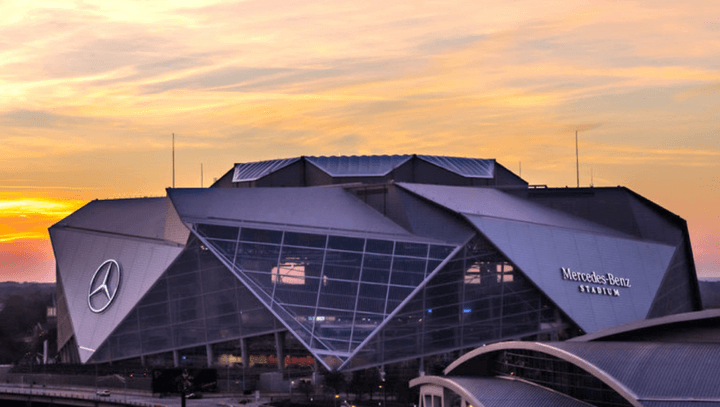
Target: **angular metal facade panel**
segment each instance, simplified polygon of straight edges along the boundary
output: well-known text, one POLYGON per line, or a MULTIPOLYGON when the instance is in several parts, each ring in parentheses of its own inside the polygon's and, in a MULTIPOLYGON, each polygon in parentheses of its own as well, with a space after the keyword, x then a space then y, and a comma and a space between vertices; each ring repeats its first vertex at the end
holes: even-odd
POLYGON ((468 219, 504 253, 512 263, 518 267, 587 333, 645 318, 670 261, 675 251, 674 247, 660 244, 586 233, 563 229, 484 217, 466 215, 468 219), (563 278, 562 268, 588 275, 593 273, 606 279, 605 284, 563 278), (630 288, 610 283, 608 275, 630 280, 630 288))
POLYGON ((468 178, 487 178, 492 179, 494 176, 494 170, 495 160, 439 156, 417 155, 418 158, 438 166, 449 171, 468 178))
POLYGON ((693 311, 700 308, 697 304, 698 300, 697 292, 693 288, 694 273, 690 269, 685 247, 687 242, 682 241, 679 246, 665 276, 656 296, 651 309, 648 314, 648 318, 656 318, 661 316, 693 311))
POLYGON ((157 243, 145 240, 119 237, 114 235, 58 228, 52 228, 50 232, 54 244, 57 248, 56 255, 57 266, 62 283, 79 351, 81 362, 85 363, 116 327, 180 252, 181 247, 157 243), (120 267, 121 281, 113 302, 103 311, 98 313, 91 311, 88 302, 91 282, 95 273, 102 264, 109 259, 115 260, 120 267))
POLYGON ((411 236, 408 232, 366 205, 355 196, 339 187, 316 187, 314 188, 247 188, 228 189, 222 188, 200 189, 169 189, 168 193, 181 218, 205 219, 210 218, 274 224, 279 225, 291 225, 344 230, 352 230, 364 232, 411 236))
POLYGON ((516 197, 501 191, 489 188, 474 188, 419 184, 397 183, 400 187, 447 208, 455 212, 466 214, 513 220, 579 230, 595 233, 619 236, 624 236, 624 234, 589 221, 571 216, 561 212, 516 197))
POLYGON ((412 158, 412 155, 381 155, 379 156, 333 156, 305 157, 306 160, 320 169, 332 177, 354 177, 383 176, 389 173, 412 158))
POLYGON ((92 201, 56 224, 56 226, 66 226, 125 235, 165 240, 166 226, 166 210, 168 197, 156 198, 123 199, 113 200, 98 200, 92 201))
POLYGON ((296 158, 272 160, 266 161, 247 163, 235 164, 232 182, 236 182, 255 181, 271 173, 281 169, 291 164, 300 160, 298 156, 296 158))

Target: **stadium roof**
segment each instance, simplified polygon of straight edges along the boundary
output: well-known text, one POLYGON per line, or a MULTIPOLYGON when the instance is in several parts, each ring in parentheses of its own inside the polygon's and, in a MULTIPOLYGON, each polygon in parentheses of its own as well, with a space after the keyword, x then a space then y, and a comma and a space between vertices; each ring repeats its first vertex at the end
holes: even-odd
POLYGON ((246 163, 239 163, 235 165, 232 182, 238 182, 255 181, 301 160, 314 166, 332 177, 379 177, 384 176, 414 158, 419 159, 466 178, 492 179, 494 174, 496 160, 469 158, 423 155, 363 155, 361 156, 307 156, 246 163))

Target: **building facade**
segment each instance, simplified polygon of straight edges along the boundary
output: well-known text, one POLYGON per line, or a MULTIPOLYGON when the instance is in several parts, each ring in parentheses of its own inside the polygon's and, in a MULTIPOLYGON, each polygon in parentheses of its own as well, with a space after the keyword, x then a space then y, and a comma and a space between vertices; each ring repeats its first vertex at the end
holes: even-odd
POLYGON ((167 197, 94 201, 49 228, 57 263, 58 345, 64 362, 99 363, 135 360, 150 366, 267 365, 320 364, 326 368, 347 371, 415 360, 441 355, 455 355, 483 344, 506 340, 561 340, 635 321, 702 309, 685 221, 626 188, 551 188, 532 186, 493 160, 417 155, 395 156, 307 157, 238 164, 209 188, 167 189, 167 197))

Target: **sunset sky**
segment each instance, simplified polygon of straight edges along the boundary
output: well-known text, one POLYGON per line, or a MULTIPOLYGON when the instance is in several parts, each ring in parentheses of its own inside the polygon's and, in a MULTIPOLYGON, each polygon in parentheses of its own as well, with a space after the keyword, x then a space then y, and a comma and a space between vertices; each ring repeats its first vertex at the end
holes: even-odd
POLYGON ((493 158, 531 183, 565 187, 576 185, 574 131, 579 129, 580 185, 626 186, 684 218, 688 223, 699 277, 720 277, 720 5, 715 1, 421 1, 133 1, 1 1, 0 12, 0 281, 55 281, 54 264, 47 228, 91 199, 163 195, 172 182, 171 133, 176 133, 176 186, 200 187, 200 165, 204 166, 204 186, 230 169, 234 163, 302 155, 425 154, 493 158))

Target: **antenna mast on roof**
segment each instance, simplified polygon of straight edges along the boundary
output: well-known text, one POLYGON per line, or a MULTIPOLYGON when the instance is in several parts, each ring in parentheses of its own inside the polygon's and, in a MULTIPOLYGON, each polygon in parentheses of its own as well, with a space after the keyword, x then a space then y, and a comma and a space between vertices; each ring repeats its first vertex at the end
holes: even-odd
POLYGON ((201 162, 201 188, 203 188, 203 165, 201 162))
POLYGON ((173 132, 172 135, 172 187, 175 188, 175 136, 173 132))
POLYGON ((576 149, 576 164, 577 182, 577 186, 579 189, 579 164, 578 145, 578 131, 577 129, 575 133, 576 149))

